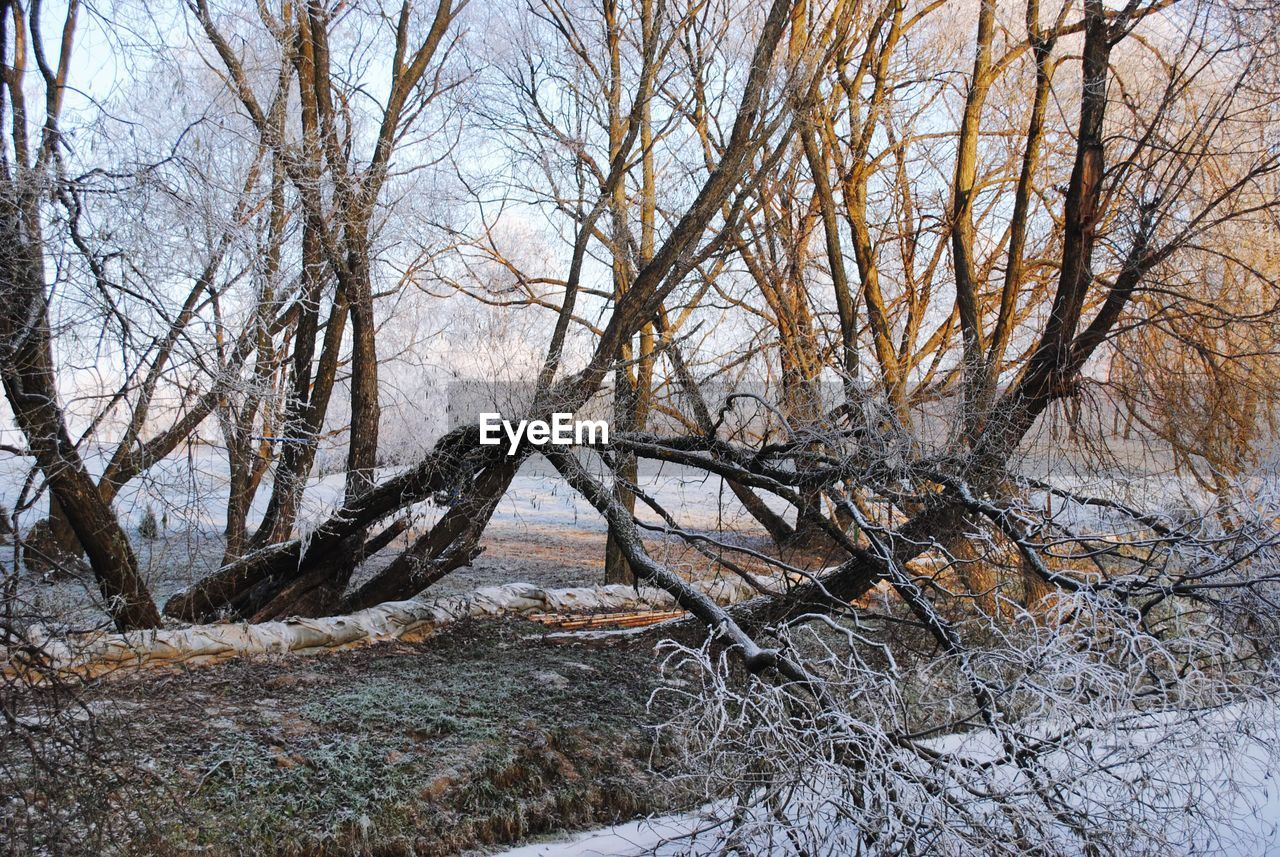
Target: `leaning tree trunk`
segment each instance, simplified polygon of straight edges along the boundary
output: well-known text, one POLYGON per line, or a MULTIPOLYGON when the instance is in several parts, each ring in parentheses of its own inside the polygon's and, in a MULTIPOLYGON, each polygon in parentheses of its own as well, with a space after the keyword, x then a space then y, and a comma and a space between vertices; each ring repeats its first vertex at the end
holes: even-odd
MULTIPOLYGON (((740 180, 748 162, 764 140, 756 132, 764 107, 763 94, 775 51, 788 22, 790 0, 773 0, 760 33, 727 145, 690 206, 674 224, 668 237, 639 271, 602 330, 594 353, 584 369, 558 383, 544 398, 557 403, 557 410, 578 410, 600 386, 622 344, 654 318, 673 284, 686 275, 694 263, 695 247, 740 180)), ((244 618, 243 598, 258 587, 269 586, 281 591, 327 564, 352 536, 391 514, 423 500, 441 488, 478 474, 503 457, 496 447, 480 447, 478 429, 474 426, 447 434, 418 466, 356 495, 303 542, 296 540, 267 548, 213 574, 166 603, 167 614, 190 620, 207 620, 229 610, 244 618)), ((461 540, 440 555, 462 556, 473 541, 474 527, 459 527, 461 540)), ((558 344, 552 348, 544 372, 546 384, 552 383, 561 352, 558 344)), ((233 53, 204 15, 202 22, 224 57, 233 53)), ((567 297, 556 331, 568 326, 572 303, 567 297)), ((575 294, 578 273, 571 273, 567 296, 575 294)), ((574 268, 579 273, 584 243, 579 243, 574 268)), ((467 492, 468 496, 491 497, 476 486, 467 492)), ((544 411, 530 417, 548 419, 544 411)))
POLYGON ((32 233, 31 218, 23 218, 16 210, 16 200, 6 200, 0 237, 0 347, 4 358, 0 364, 5 392, 20 429, 51 490, 88 558, 110 615, 120 630, 160 627, 161 619, 138 570, 134 553, 109 504, 105 502, 69 436, 60 407, 53 368, 47 304, 42 274, 42 253, 25 238, 32 233))
POLYGON ((353 536, 398 511, 425 500, 470 473, 484 468, 499 448, 480 446, 478 428, 470 426, 450 432, 414 467, 378 485, 338 511, 303 540, 294 539, 253 551, 236 563, 224 567, 170 598, 165 607, 166 614, 184 621, 209 622, 228 612, 245 619, 267 602, 259 598, 251 612, 241 611, 251 590, 279 593, 296 581, 331 563, 335 552, 343 549, 353 536))
POLYGON ((388 601, 412 597, 457 568, 467 565, 482 551, 478 542, 496 506, 505 493, 524 459, 522 455, 515 458, 499 461, 486 468, 476 479, 472 488, 428 533, 421 537, 382 571, 342 602, 345 610, 356 610, 388 601))

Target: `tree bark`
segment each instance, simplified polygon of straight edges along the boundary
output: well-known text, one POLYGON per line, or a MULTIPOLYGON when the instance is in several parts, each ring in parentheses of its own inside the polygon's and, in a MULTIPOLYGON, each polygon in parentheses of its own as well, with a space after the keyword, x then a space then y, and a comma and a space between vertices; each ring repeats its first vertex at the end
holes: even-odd
POLYGON ((11 197, 0 204, 6 209, 0 212, 0 343, 4 389, 17 422, 32 453, 79 543, 84 547, 108 611, 120 631, 160 627, 161 619, 137 568, 136 557, 110 506, 104 501, 69 436, 60 407, 53 370, 47 304, 42 275, 42 253, 23 237, 33 234, 29 217, 24 225, 11 197))

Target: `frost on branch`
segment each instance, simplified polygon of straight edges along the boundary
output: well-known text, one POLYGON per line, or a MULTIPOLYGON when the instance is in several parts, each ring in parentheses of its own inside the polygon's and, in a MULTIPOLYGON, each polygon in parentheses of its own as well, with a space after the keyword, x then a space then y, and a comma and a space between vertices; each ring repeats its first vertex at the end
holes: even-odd
POLYGON ((1211 852, 1247 834, 1275 759, 1279 722, 1273 700, 1276 556, 1274 479, 1264 478, 1239 500, 1166 535, 1128 536, 1127 553, 1145 556, 1127 575, 1076 579, 1076 588, 1057 587, 1031 611, 1002 601, 990 612, 977 597, 950 623, 964 649, 947 652, 927 638, 905 605, 886 603, 883 610, 804 617, 774 631, 777 642, 826 683, 823 701, 793 684, 745 674, 725 646, 668 644, 666 667, 682 713, 664 726, 666 737, 687 754, 683 766, 706 799, 707 829, 686 844, 690 853, 794 854, 1151 854, 1211 852), (988 703, 972 690, 975 684, 991 691, 988 703))

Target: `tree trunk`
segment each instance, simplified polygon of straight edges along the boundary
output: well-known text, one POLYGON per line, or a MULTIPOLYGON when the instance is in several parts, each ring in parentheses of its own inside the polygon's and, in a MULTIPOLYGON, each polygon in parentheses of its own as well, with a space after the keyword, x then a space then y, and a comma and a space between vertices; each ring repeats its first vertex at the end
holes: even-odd
POLYGON ((137 568, 135 555, 109 504, 104 501, 69 436, 58 400, 52 357, 37 207, 33 200, 22 211, 22 197, 11 185, 0 216, 0 365, 5 392, 17 422, 36 461, 78 541, 84 548, 111 616, 119 630, 160 627, 161 619, 137 568))
POLYGON ((340 288, 336 291, 325 328, 320 358, 312 375, 312 365, 318 328, 318 317, 326 266, 316 236, 309 240, 304 236, 304 257, 313 260, 304 267, 307 275, 315 279, 308 289, 308 298, 301 310, 296 334, 291 387, 281 425, 283 441, 267 509, 251 543, 251 549, 258 549, 290 538, 305 485, 315 460, 317 439, 326 415, 339 363, 339 354, 348 312, 345 292, 340 288))
MULTIPOLYGON (((689 207, 672 226, 669 236, 637 274, 601 331, 595 350, 583 370, 551 387, 560 353, 555 337, 545 372, 544 400, 557 403, 557 410, 577 410, 599 387, 624 343, 654 318, 674 283, 688 274, 694 263, 694 248, 739 181, 749 160, 763 142, 755 130, 763 109, 763 94, 775 51, 788 22, 789 0, 773 0, 761 31, 727 145, 689 207)), ((395 511, 421 501, 445 485, 481 472, 488 478, 492 466, 494 477, 519 463, 494 455, 495 447, 480 447, 478 429, 473 426, 447 434, 418 466, 357 495, 312 534, 305 545, 296 540, 250 555, 245 561, 219 571, 171 599, 165 607, 167 614, 193 620, 220 614, 248 590, 263 584, 280 590, 322 566, 347 538, 395 511)), ((464 527, 459 521, 460 543, 432 556, 462 562, 492 510, 484 503, 478 510, 484 518, 464 527)), ((201 21, 225 59, 234 53, 213 29, 205 12, 201 21)), ((481 491, 480 479, 467 496, 495 502, 506 488, 481 491)), ((411 548, 401 566, 410 566, 417 553, 411 548)), ((246 86, 239 92, 260 113, 246 86)), ((577 274, 572 274, 568 294, 574 294, 577 274)), ((570 322, 564 311, 556 333, 570 322)), ((544 420, 550 415, 544 412, 529 415, 544 420)), ((453 527, 459 515, 445 515, 453 527)), ((234 75, 240 74, 231 60, 234 75)))
POLYGON ((477 478, 471 490, 425 535, 420 538, 385 569, 349 597, 343 605, 347 610, 357 610, 387 601, 412 597, 456 568, 469 564, 481 551, 478 542, 497 504, 505 493, 521 464, 523 457, 501 460, 485 469, 477 478))
MULTIPOLYGON (((636 415, 639 392, 626 365, 620 365, 615 374, 615 401, 613 430, 618 433, 638 430, 636 415)), ((636 484, 638 469, 636 455, 625 452, 617 453, 614 463, 615 479, 613 489, 616 500, 630 514, 634 514, 636 498, 628 486, 636 484)), ((615 534, 610 530, 606 537, 604 579, 607 584, 635 584, 636 578, 625 556, 617 543, 615 534)))
POLYGON ((80 565, 84 551, 64 510, 56 495, 49 492, 49 515, 32 526, 24 540, 23 563, 29 570, 38 573, 46 573, 80 565))
MULTIPOLYGON (((366 238, 362 235, 358 240, 359 248, 352 252, 349 263, 352 271, 350 310, 352 327, 351 402, 350 437, 347 464, 345 498, 348 504, 373 486, 377 462, 380 410, 378 387, 378 360, 376 346, 376 331, 366 238)), ((367 223, 359 227, 367 230, 367 223)))

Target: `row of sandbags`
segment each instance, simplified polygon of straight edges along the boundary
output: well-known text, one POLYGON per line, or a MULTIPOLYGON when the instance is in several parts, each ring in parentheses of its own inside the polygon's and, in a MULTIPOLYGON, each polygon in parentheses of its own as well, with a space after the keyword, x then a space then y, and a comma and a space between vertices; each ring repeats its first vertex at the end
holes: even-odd
MULTIPOLYGON (((421 639, 462 618, 539 613, 609 613, 675 607, 673 596, 663 590, 622 585, 545 589, 529 583, 511 583, 477 590, 469 594, 426 601, 413 600, 390 602, 349 615, 319 618, 298 618, 254 624, 226 623, 123 633, 95 633, 49 638, 33 635, 29 645, 0 652, 0 671, 8 677, 22 676, 31 683, 42 683, 54 677, 87 679, 146 668, 173 668, 211 664, 249 655, 322 652, 345 649, 383 641, 421 639)), ((719 603, 728 605, 751 597, 758 592, 738 578, 690 583, 719 603)))

